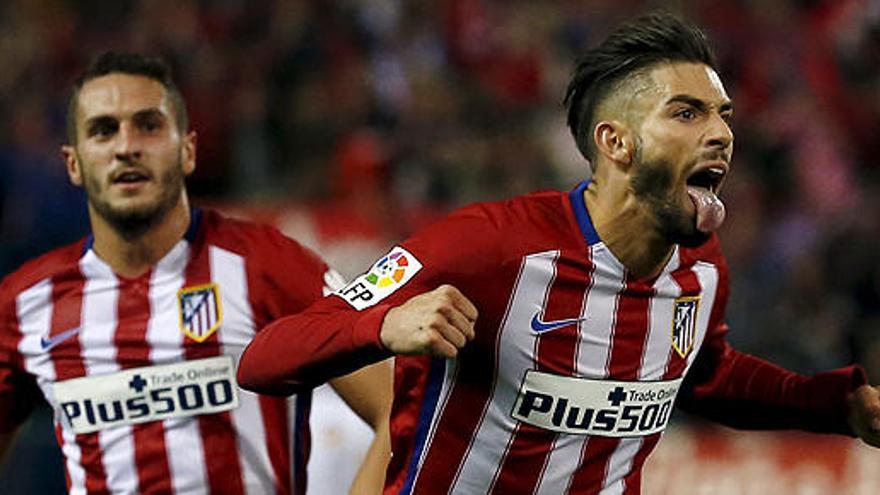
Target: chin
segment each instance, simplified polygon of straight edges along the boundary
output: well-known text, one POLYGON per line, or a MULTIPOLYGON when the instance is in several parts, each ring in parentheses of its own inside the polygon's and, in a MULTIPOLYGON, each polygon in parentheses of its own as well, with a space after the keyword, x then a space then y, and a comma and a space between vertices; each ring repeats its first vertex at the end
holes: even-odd
POLYGON ((673 244, 678 244, 684 247, 698 247, 710 239, 712 233, 706 233, 701 231, 696 228, 696 222, 695 213, 688 214, 685 209, 667 207, 667 208, 657 208, 660 230, 668 241, 673 244))

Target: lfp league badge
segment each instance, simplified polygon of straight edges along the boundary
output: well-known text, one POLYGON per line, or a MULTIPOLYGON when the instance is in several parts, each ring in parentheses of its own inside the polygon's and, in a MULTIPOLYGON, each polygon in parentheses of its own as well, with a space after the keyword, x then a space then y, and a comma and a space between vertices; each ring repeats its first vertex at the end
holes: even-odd
POLYGON ((218 286, 214 283, 190 287, 186 287, 178 290, 179 321, 180 329, 188 336, 198 342, 202 342, 209 338, 220 326, 222 319, 222 313, 221 300, 218 286))

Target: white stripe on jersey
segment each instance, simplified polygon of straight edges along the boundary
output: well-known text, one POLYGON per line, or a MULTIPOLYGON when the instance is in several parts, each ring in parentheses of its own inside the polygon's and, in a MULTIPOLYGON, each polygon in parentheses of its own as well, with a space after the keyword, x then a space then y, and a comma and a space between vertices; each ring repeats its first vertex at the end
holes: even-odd
POLYGON ((619 495, 623 494, 626 488, 624 478, 631 470, 633 458, 637 454, 643 443, 644 439, 640 437, 634 438, 622 438, 614 452, 612 453, 608 462, 605 477, 605 484, 598 495, 619 495))
MULTIPOLYGON (((79 335, 82 358, 86 376, 110 374, 121 370, 115 358, 117 349, 113 342, 118 321, 117 313, 119 292, 119 283, 116 277, 106 264, 96 261, 94 252, 90 251, 80 261, 80 270, 84 278, 81 324, 83 330, 79 335)), ((136 492, 138 488, 138 476, 134 458, 134 444, 130 425, 99 431, 98 440, 102 454, 102 460, 105 470, 107 486, 125 492, 136 492)))
POLYGON ((185 282, 185 271, 190 255, 190 249, 187 242, 181 241, 155 267, 151 278, 149 299, 150 307, 150 317, 146 332, 146 339, 150 349, 149 359, 156 364, 161 364, 181 361, 184 356, 183 345, 185 336, 180 327, 178 301, 178 292, 183 286, 185 282))
MULTIPOLYGON (((252 310, 248 302, 248 285, 244 257, 211 245, 210 253, 211 279, 220 286, 221 304, 225 328, 245 329, 246 334, 239 335, 226 331, 219 333, 221 353, 233 356, 237 364, 239 357, 235 348, 241 349, 253 336, 255 332, 252 310)), ((239 389, 240 406, 231 412, 234 425, 239 434, 237 438, 244 487, 246 492, 256 495, 264 494, 268 488, 263 482, 274 479, 267 447, 265 426, 258 396, 251 392, 239 389)))
POLYGON ((519 277, 512 292, 511 303, 505 316, 498 337, 497 362, 498 370, 489 405, 472 440, 451 490, 452 493, 486 493, 495 479, 489 473, 497 473, 517 423, 510 415, 520 386, 520 380, 527 370, 534 367, 533 353, 522 351, 526 349, 534 349, 537 336, 529 328, 528 323, 536 311, 543 311, 543 305, 537 305, 534 301, 545 301, 556 272, 556 261, 561 252, 554 250, 529 255, 524 257, 519 277), (501 380, 510 380, 506 384, 501 380))
MULTIPOLYGON (((664 271, 654 284, 655 296, 649 302, 649 327, 639 371, 639 380, 661 380, 667 369, 670 352, 670 343, 671 329, 667 326, 672 319, 673 306, 668 304, 653 304, 657 298, 675 299, 683 292, 670 274, 680 265, 677 246, 664 271)), ((606 483, 599 495, 615 495, 622 494, 626 488, 623 478, 631 471, 633 459, 645 441, 640 438, 623 438, 607 462, 606 483)))
POLYGON ((578 348, 577 365, 577 375, 589 378, 602 379, 607 376, 607 368, 617 311, 617 295, 624 289, 624 268, 603 243, 590 246, 591 259, 594 265, 592 286, 588 295, 584 316, 588 319, 582 324, 582 328, 589 328, 589 333, 583 334, 578 348))
POLYGON ((667 268, 654 284, 655 297, 651 299, 649 310, 649 330, 639 372, 639 379, 644 381, 651 380, 662 380, 668 368, 671 344, 671 328, 669 322, 673 321, 674 304, 655 304, 655 300, 673 300, 682 295, 682 288, 678 286, 671 274, 679 265, 678 249, 676 248, 667 268))
MULTIPOLYGON (((639 373, 640 380, 652 380, 661 379, 667 368, 668 363, 671 334, 669 323, 672 319, 672 306, 665 304, 653 304, 654 300, 660 298, 667 300, 680 296, 682 291, 669 274, 679 265, 677 248, 673 258, 655 284, 656 293, 649 306, 650 318, 647 341, 639 373)), ((642 438, 628 438, 621 441, 609 459, 604 485, 600 495, 617 495, 623 493, 626 488, 623 478, 631 471, 633 458, 638 452, 643 442, 642 438)), ((699 309, 696 350, 701 345, 708 329, 709 319, 714 302, 717 284, 717 268, 713 265, 703 262, 697 262, 692 269, 698 279, 702 294, 699 309)), ((692 351, 688 358, 688 368, 698 352, 692 351)))
MULTIPOLYGON (((157 263, 151 276, 149 297, 150 315, 146 331, 146 340, 150 350, 150 361, 155 364, 178 362, 184 359, 183 345, 185 340, 184 333, 180 330, 179 311, 177 304, 178 292, 185 284, 186 267, 190 259, 190 248, 187 242, 181 241, 164 257, 157 263)), ((201 434, 199 428, 198 421, 193 418, 171 418, 163 421, 165 447, 172 488, 176 493, 206 493, 207 478, 201 434)))
MULTIPOLYGON (((579 325, 581 337, 577 351, 577 372, 579 376, 602 379, 608 376, 607 365, 610 358, 610 346, 615 322, 618 294, 624 289, 624 269, 603 244, 590 245, 590 257, 594 266, 591 284, 587 294, 581 316, 587 319, 579 325), (584 332, 582 328, 588 328, 590 332, 584 332)), ((542 495, 554 495, 568 492, 572 477, 571 473, 575 472, 580 463, 585 441, 590 437, 582 435, 562 434, 558 435, 549 456, 536 493, 542 495)))
MULTIPOLYGON (((54 366, 48 353, 41 350, 41 338, 50 332, 53 306, 51 279, 45 279, 22 292, 15 298, 20 331, 24 335, 19 345, 19 351, 25 358, 25 369, 34 376, 40 377, 38 383, 46 397, 52 399, 54 395, 52 385, 56 376, 54 366)), ((85 472, 80 465, 81 452, 72 432, 62 429, 62 450, 66 460, 65 464, 70 480, 69 494, 74 495, 85 494, 85 472)), ((56 426, 61 422, 61 411, 56 407, 54 413, 56 426)), ((54 399, 49 402, 55 404, 54 399)))

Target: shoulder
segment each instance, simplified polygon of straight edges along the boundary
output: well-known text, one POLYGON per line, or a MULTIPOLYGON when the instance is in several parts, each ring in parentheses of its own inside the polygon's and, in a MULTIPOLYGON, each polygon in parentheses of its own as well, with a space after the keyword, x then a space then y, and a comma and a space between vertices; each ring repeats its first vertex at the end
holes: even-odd
POLYGON ((31 260, 25 263, 12 273, 4 277, 0 285, 0 304, 5 305, 14 300, 17 295, 38 283, 59 273, 66 271, 73 265, 77 264, 82 257, 86 239, 84 238, 72 244, 56 249, 31 260))
POLYGON ((203 235, 207 243, 235 253, 248 258, 255 257, 274 263, 296 262, 323 265, 323 263, 315 253, 295 240, 287 236, 275 227, 250 221, 232 218, 210 210, 204 210, 203 215, 203 235))
POLYGON ((691 248, 682 248, 682 257, 687 260, 695 262, 700 262, 712 264, 720 267, 722 266, 726 267, 726 260, 723 254, 720 241, 718 235, 713 233, 709 239, 699 246, 691 248))
POLYGON ((463 228, 480 229, 481 234, 486 235, 496 232, 504 232, 508 238, 513 232, 542 231, 548 228, 559 227, 563 229, 570 229, 571 225, 567 194, 559 191, 543 191, 528 194, 500 201, 474 203, 455 210, 437 224, 444 229, 457 224, 463 228))

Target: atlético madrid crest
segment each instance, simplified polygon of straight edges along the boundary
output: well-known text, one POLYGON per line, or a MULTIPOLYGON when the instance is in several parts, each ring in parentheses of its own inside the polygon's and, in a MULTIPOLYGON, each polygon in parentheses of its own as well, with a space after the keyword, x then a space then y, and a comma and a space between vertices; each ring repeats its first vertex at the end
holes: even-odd
POLYGON ((188 336, 198 342, 203 342, 220 327, 222 319, 221 301, 218 286, 214 283, 183 288, 178 291, 179 321, 180 329, 188 336))
POLYGON ((672 346, 682 358, 686 358, 693 348, 696 339, 697 321, 697 316, 699 307, 700 297, 696 296, 694 297, 680 297, 675 300, 672 327, 672 346))

